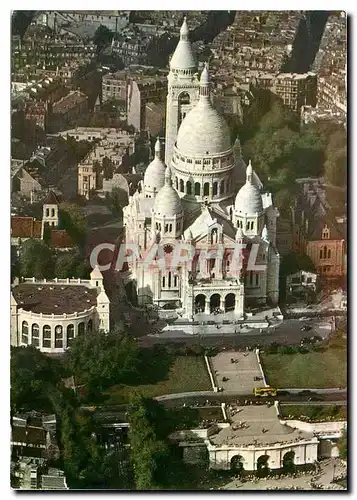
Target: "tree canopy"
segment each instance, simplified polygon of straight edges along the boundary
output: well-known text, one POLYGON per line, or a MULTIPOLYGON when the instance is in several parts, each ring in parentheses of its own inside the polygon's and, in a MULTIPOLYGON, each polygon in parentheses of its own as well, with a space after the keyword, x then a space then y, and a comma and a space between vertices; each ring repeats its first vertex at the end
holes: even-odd
POLYGON ((79 246, 83 245, 86 237, 87 225, 86 219, 77 205, 69 203, 61 207, 60 214, 61 227, 66 230, 69 235, 79 246))
POLYGON ((111 385, 122 383, 130 383, 138 381, 138 369, 140 357, 140 351, 134 339, 124 333, 113 333, 93 332, 85 335, 76 337, 67 354, 66 364, 71 372, 75 375, 80 382, 86 386, 88 395, 96 394, 111 385))
POLYGON ((26 277, 34 277, 38 279, 48 279, 53 277, 54 271, 54 253, 45 242, 38 239, 27 239, 21 247, 19 261, 20 275, 26 277))
POLYGON ((47 357, 36 348, 32 346, 25 347, 11 347, 10 371, 11 379, 11 407, 13 411, 28 410, 48 410, 51 406, 48 400, 48 393, 50 386, 54 386, 59 382, 61 370, 57 362, 47 357))

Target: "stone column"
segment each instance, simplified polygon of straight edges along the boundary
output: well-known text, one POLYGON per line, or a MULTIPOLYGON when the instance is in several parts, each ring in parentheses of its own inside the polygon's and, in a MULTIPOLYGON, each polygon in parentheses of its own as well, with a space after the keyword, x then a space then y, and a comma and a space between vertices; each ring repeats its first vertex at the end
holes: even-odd
POLYGON ((209 297, 206 297, 205 306, 205 314, 210 314, 210 301, 209 297))
POLYGON ((224 311, 225 307, 225 301, 224 297, 220 296, 220 309, 224 311))

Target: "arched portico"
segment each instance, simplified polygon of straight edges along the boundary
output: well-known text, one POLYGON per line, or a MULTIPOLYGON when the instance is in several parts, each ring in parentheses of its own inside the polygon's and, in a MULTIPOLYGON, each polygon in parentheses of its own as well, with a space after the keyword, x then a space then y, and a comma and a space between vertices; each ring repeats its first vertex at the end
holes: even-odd
POLYGON ((270 459, 269 455, 262 455, 258 458, 257 463, 257 472, 259 476, 263 477, 269 474, 270 469, 269 466, 269 459, 270 459))
POLYGON ((221 298, 220 294, 216 293, 214 293, 210 298, 210 311, 211 313, 215 311, 213 310, 220 308, 221 302, 221 298))
POLYGON ((234 293, 228 293, 225 298, 224 307, 225 312, 234 311, 235 309, 236 297, 234 293))
POLYGON ((206 300, 207 300, 205 295, 203 294, 198 294, 195 298, 195 313, 201 313, 205 312, 206 300))
POLYGON ((230 469, 239 473, 243 472, 244 470, 244 458, 240 455, 235 455, 231 458, 230 465, 230 469))

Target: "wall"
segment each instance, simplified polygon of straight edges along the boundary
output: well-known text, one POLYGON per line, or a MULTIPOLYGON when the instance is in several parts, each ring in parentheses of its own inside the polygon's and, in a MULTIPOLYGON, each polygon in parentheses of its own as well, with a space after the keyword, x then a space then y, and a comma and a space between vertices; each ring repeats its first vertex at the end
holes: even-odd
POLYGON ((294 428, 307 432, 321 433, 332 434, 341 434, 343 428, 347 425, 347 421, 323 422, 313 423, 305 422, 298 420, 286 420, 280 419, 280 422, 294 428))

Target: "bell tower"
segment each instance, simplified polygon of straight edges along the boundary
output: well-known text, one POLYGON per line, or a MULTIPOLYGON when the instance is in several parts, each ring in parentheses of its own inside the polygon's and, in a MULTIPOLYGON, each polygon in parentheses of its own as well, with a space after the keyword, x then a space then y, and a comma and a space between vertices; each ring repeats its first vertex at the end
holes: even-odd
POLYGON ((171 160, 173 147, 176 140, 179 127, 182 121, 186 115, 198 101, 199 93, 199 84, 196 61, 193 54, 191 44, 189 40, 189 31, 185 16, 180 32, 180 39, 175 51, 170 61, 170 71, 168 77, 168 88, 166 114, 165 158, 165 162, 169 167, 171 160))

